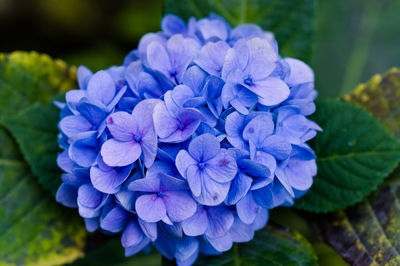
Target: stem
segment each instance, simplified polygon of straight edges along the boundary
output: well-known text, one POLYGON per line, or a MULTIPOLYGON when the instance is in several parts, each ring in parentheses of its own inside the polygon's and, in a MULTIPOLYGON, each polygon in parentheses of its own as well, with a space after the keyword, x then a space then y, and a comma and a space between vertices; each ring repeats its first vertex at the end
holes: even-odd
POLYGON ((239 248, 238 243, 234 243, 233 247, 234 259, 234 265, 236 266, 240 266, 239 250, 239 248))

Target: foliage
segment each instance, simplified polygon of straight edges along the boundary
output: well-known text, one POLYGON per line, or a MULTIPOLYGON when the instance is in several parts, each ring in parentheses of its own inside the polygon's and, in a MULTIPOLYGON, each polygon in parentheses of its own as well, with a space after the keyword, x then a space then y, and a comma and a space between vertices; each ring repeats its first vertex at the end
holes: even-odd
MULTIPOLYGON (((0 128, 0 140, 1 144, 0 158, 0 257, 3 264, 20 265, 61 264, 72 261, 83 255, 83 250, 85 243, 86 231, 81 221, 70 212, 63 209, 55 202, 53 197, 38 184, 28 165, 24 160, 18 146, 1 122, 0 128)), ((16 112, 36 102, 48 102, 53 95, 74 85, 74 79, 69 78, 69 71, 73 69, 68 67, 61 61, 53 61, 49 56, 32 53, 16 52, 8 55, 0 54, 0 74, 1 116, 4 120, 11 121, 16 112)), ((48 116, 40 120, 45 123, 48 116)))
MULTIPOLYGON (((217 256, 200 256, 194 265, 259 265, 263 264, 268 265, 317 265, 317 258, 310 244, 302 235, 295 231, 288 230, 288 229, 271 225, 266 228, 256 233, 255 238, 250 242, 242 244, 237 244, 229 251, 217 256)), ((164 260, 163 264, 169 265, 168 261, 164 260)))
MULTIPOLYGON (((345 210, 319 217, 317 221, 319 230, 324 239, 338 251, 345 260, 352 264, 360 265, 371 264, 382 264, 395 265, 400 263, 400 208, 399 204, 400 196, 400 169, 396 169, 390 177, 370 196, 355 206, 345 210)), ((399 106, 400 76, 400 70, 395 68, 383 75, 375 75, 369 82, 359 85, 354 92, 345 96, 345 100, 353 102, 369 111, 394 133, 398 138, 400 131, 400 117, 398 111, 399 106)))
POLYGON ((392 172, 399 162, 400 158, 400 142, 395 138, 376 120, 364 110, 348 103, 329 100, 319 102, 316 114, 312 117, 324 129, 323 133, 319 134, 313 143, 317 157, 318 173, 312 188, 305 196, 297 201, 296 206, 302 209, 319 212, 331 211, 352 205, 360 201, 367 195, 376 188, 379 183, 392 172))

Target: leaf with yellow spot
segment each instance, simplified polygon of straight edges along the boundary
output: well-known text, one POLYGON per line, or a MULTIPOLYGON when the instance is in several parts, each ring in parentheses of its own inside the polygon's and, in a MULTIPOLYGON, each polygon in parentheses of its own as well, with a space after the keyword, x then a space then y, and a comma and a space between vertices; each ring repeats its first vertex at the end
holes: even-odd
MULTIPOLYGON (((400 169, 396 169, 384 183, 371 195, 360 203, 345 210, 318 217, 318 229, 324 240, 328 243, 348 262, 353 265, 400 265, 400 169)), ((400 139, 400 69, 394 68, 382 75, 376 75, 367 83, 359 85, 353 93, 344 96, 344 100, 352 102, 372 113, 377 118, 400 139)))
MULTIPOLYGON (((55 202, 54 197, 40 186, 33 173, 40 176, 40 172, 30 170, 35 168, 28 164, 35 163, 25 154, 26 150, 22 148, 22 152, 10 133, 4 126, 0 124, 0 141, 1 145, 0 154, 0 265, 59 265, 71 262, 82 256, 87 234, 82 221, 73 211, 64 208, 55 202)), ((53 60, 49 56, 31 52, 16 52, 9 54, 0 54, 0 120, 10 119, 23 110, 36 103, 48 104, 55 95, 72 88, 76 86, 76 71, 74 67, 70 67, 60 60, 53 60)), ((42 123, 49 121, 50 116, 42 116, 42 123)), ((28 124, 29 116, 23 120, 24 124, 28 124)), ((47 183, 39 178, 45 188, 47 183)), ((55 131, 51 131, 52 137, 56 137, 55 131)), ((34 115, 33 109, 26 109, 33 111, 28 115, 34 115)), ((53 109, 53 115, 57 115, 57 111, 53 109)), ((26 127, 25 135, 30 134, 26 127)), ((48 161, 49 165, 56 162, 48 161)), ((52 178, 59 179, 59 175, 52 178)), ((52 144, 56 145, 55 138, 52 144)))

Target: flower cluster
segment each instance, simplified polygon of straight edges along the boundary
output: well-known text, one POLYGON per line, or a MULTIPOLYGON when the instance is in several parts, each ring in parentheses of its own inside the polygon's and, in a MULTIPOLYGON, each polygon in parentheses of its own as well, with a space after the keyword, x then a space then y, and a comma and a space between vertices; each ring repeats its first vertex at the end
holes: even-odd
POLYGON ((252 239, 255 231, 265 226, 268 219, 268 210, 277 206, 293 204, 293 200, 306 192, 312 184, 316 169, 314 152, 306 143, 320 128, 306 117, 315 111, 314 75, 310 67, 300 60, 279 57, 277 43, 272 33, 263 31, 258 25, 248 24, 231 28, 225 20, 215 15, 197 21, 192 17, 187 24, 174 15, 167 15, 162 19, 161 32, 147 34, 141 39, 137 49, 128 54, 122 66, 116 66, 94 73, 82 66, 78 69, 79 90, 71 90, 66 95, 66 103, 57 103, 61 110, 59 143, 63 151, 58 157, 58 165, 64 172, 57 194, 57 201, 68 207, 77 208, 89 231, 99 230, 110 233, 122 232, 121 242, 128 257, 153 244, 166 258, 175 259, 179 265, 191 265, 200 253, 217 254, 229 250, 234 242, 245 242, 252 239))

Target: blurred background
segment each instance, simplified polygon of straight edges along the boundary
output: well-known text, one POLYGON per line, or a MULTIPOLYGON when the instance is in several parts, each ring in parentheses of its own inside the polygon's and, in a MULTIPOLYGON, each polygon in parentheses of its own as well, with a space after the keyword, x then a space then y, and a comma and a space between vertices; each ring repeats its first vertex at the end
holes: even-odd
MULTIPOLYGON (((162 12, 162 0, 121 0, 117 1, 97 0, 0 0, 0 52, 10 52, 16 50, 36 50, 64 60, 71 64, 77 65, 84 64, 93 70, 97 70, 121 63, 125 54, 136 47, 141 36, 147 32, 158 30, 162 12)), ((336 0, 336 1, 318 1, 315 38, 312 65, 316 73, 317 86, 321 97, 336 97, 350 91, 360 82, 367 81, 374 73, 382 73, 394 66, 400 66, 400 0, 336 0)))

